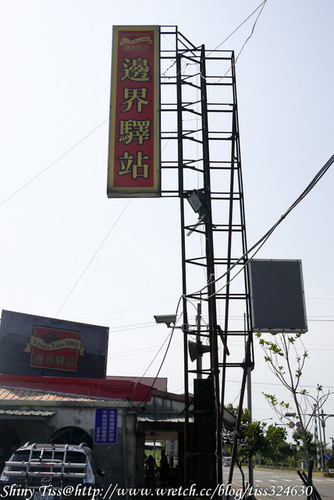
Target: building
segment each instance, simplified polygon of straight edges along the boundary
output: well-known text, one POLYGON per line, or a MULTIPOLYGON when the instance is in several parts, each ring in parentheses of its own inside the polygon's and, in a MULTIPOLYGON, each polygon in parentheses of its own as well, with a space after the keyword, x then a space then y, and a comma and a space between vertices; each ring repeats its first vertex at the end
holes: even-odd
MULTIPOLYGON (((182 447, 184 426, 184 397, 154 388, 144 378, 140 383, 137 379, 109 377, 105 379, 88 379, 57 377, 46 377, 3 374, 0 377, 0 460, 2 466, 16 448, 28 441, 78 444, 84 442, 91 446, 99 464, 106 472, 105 480, 106 484, 113 483, 125 487, 144 486, 144 459, 145 441, 178 440, 182 447)), ((160 380, 157 385, 164 388, 164 383, 160 380)))

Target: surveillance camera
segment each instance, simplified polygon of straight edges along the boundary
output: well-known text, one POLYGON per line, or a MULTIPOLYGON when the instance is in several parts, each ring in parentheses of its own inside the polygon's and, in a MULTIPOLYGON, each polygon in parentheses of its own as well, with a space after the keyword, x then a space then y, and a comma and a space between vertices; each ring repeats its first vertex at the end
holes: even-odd
POLYGON ((170 315, 156 315, 154 316, 156 323, 165 323, 169 328, 171 324, 176 322, 176 315, 174 314, 170 315))

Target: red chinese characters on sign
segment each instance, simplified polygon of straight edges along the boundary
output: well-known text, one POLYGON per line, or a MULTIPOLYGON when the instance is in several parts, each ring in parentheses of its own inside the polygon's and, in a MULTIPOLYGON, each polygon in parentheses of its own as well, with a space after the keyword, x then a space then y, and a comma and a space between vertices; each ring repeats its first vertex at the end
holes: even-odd
POLYGON ((158 68, 158 27, 115 27, 113 41, 113 64, 111 102, 108 189, 108 196, 158 196, 160 188, 159 183, 159 126, 158 114, 159 90, 158 83, 159 79, 158 68))
POLYGON ((26 346, 25 351, 30 353, 30 367, 42 368, 66 371, 76 372, 78 360, 78 356, 84 354, 84 349, 81 344, 80 333, 72 331, 52 329, 35 325, 34 332, 30 337, 30 341, 26 346))

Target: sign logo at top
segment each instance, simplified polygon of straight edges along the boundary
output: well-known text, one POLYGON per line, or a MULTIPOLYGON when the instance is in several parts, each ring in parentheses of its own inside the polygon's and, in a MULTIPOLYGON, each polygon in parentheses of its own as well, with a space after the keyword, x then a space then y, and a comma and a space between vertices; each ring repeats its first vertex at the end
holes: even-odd
POLYGON ((160 195, 160 155, 159 146, 160 142, 159 115, 160 90, 159 59, 159 32, 158 27, 114 27, 113 36, 113 48, 110 123, 109 146, 108 197, 147 197, 160 195))
POLYGON ((153 42, 152 38, 151 40, 149 33, 138 37, 137 35, 131 35, 133 36, 129 38, 125 36, 124 36, 120 43, 120 44, 123 48, 124 53, 130 51, 128 52, 134 51, 132 52, 143 51, 149 51, 149 47, 153 42))

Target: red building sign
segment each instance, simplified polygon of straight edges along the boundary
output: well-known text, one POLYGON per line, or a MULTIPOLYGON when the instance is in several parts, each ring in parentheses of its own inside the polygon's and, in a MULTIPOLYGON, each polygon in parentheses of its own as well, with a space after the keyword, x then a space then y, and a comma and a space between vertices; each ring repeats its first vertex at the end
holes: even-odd
POLYGON ((159 32, 158 27, 141 27, 114 27, 111 93, 108 184, 108 197, 147 197, 160 195, 159 112, 159 32))
POLYGON ((64 371, 77 372, 78 355, 84 355, 85 348, 82 345, 80 338, 80 332, 48 328, 39 326, 35 326, 33 335, 31 335, 30 340, 26 347, 25 351, 30 353, 30 366, 37 368, 44 368, 64 371))
POLYGON ((0 373, 6 374, 56 377, 85 378, 102 379, 106 377, 106 368, 108 344, 108 327, 93 325, 3 310, 1 315, 0 334, 0 373))

